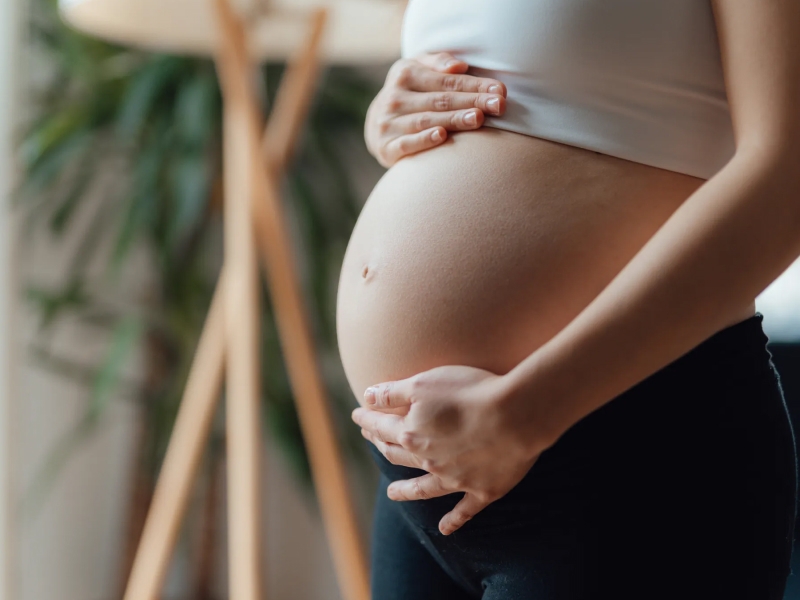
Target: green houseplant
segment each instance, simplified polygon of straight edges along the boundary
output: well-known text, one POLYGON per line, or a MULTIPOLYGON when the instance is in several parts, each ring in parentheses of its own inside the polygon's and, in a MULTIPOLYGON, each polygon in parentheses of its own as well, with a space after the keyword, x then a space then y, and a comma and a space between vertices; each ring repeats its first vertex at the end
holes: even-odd
MULTIPOLYGON (((38 495, 69 455, 69 450, 91 434, 111 399, 124 396, 141 406, 138 483, 145 503, 163 457, 188 370, 218 273, 221 249, 220 127, 221 103, 214 65, 210 60, 152 54, 120 47, 85 37, 61 24, 54 0, 32 0, 30 28, 32 49, 50 71, 31 88, 33 113, 17 147, 23 174, 17 195, 28 228, 44 229, 57 239, 72 231, 84 206, 92 203, 91 214, 62 282, 53 288, 31 286, 26 293, 40 314, 40 328, 32 351, 43 364, 87 385, 87 401, 79 425, 55 447, 38 480, 38 495), (100 363, 85 365, 55 353, 48 343, 50 333, 66 317, 107 332, 108 347, 100 363), (108 302, 103 292, 112 287, 134 251, 144 248, 155 275, 151 285, 124 307, 108 302), (128 381, 123 368, 134 351, 145 354, 143 375, 128 381), (100 252, 105 264, 100 274, 86 267, 100 252)), ((349 421, 352 398, 341 371, 335 340, 335 288, 343 253, 360 207, 348 167, 342 157, 342 144, 360 139, 366 108, 377 90, 373 81, 351 69, 329 68, 325 73, 306 128, 284 183, 287 210, 295 230, 302 282, 345 454, 366 465, 362 440, 349 421)), ((268 301, 264 294, 262 336, 264 417, 282 452, 308 493, 312 490, 309 468, 268 301)), ((262 67, 260 82, 265 113, 269 107, 284 65, 270 64, 262 67)), ((223 453, 223 428, 214 429, 205 468, 213 470, 223 453)), ((362 143, 349 144, 348 148, 363 152, 362 143)))

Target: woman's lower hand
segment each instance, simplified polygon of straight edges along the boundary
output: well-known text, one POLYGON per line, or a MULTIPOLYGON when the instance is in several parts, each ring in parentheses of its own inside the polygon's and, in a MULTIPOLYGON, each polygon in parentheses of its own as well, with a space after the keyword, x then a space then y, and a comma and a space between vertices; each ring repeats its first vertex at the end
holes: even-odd
POLYGON ((499 81, 465 74, 469 66, 449 53, 441 52, 397 61, 390 68, 384 86, 369 107, 365 124, 365 139, 368 149, 381 165, 388 168, 405 156, 435 147, 445 141, 448 131, 470 130, 479 128, 484 123, 484 114, 499 116, 505 112, 506 87, 499 81))
POLYGON ((505 495, 526 475, 545 446, 528 424, 532 421, 523 402, 515 401, 505 378, 479 368, 463 366, 442 366, 403 380, 383 383, 369 388, 365 394, 366 406, 355 409, 351 417, 362 429, 362 435, 376 446, 391 463, 426 470, 428 474, 412 479, 393 482, 388 489, 389 498, 400 501, 427 499, 461 491, 466 493, 456 507, 440 520, 439 529, 445 535, 452 533, 491 503, 505 495), (406 414, 385 412, 407 406, 406 414))

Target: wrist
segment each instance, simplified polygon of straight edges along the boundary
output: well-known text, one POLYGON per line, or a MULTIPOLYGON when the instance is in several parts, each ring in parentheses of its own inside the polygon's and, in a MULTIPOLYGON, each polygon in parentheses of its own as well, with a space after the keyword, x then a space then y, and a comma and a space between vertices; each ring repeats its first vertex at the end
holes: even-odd
POLYGON ((534 457, 551 447, 572 424, 567 414, 568 403, 564 401, 565 391, 550 383, 547 370, 536 355, 532 355, 502 377, 503 381, 503 392, 499 398, 500 410, 505 414, 525 448, 526 453, 534 457))

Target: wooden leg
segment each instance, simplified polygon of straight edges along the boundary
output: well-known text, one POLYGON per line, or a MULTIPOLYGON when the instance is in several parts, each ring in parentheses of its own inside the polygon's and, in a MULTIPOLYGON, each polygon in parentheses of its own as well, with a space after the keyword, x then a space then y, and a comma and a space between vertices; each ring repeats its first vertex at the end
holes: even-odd
POLYGON ((233 14, 226 0, 215 0, 220 26, 221 40, 217 62, 223 93, 224 247, 226 276, 225 296, 226 364, 226 422, 228 502, 229 595, 232 600, 260 600, 262 596, 260 541, 261 536, 260 463, 261 418, 258 350, 260 335, 257 259, 251 217, 251 205, 260 194, 258 177, 263 168, 258 137, 252 134, 249 92, 250 67, 243 26, 233 14))
POLYGON ((319 50, 327 18, 327 10, 319 9, 312 14, 308 38, 289 62, 279 85, 274 102, 274 106, 263 135, 262 147, 266 163, 277 177, 284 172, 288 160, 291 155, 303 124, 306 118, 316 84, 319 67, 319 50))
MULTIPOLYGON (((291 249, 291 241, 283 214, 273 170, 264 161, 252 181, 254 202, 252 208, 256 237, 265 267, 282 345, 310 459, 313 477, 341 589, 346 600, 369 600, 369 571, 350 496, 346 473, 338 446, 323 383, 319 373, 314 347, 291 249)), ((228 19, 228 28, 233 32, 227 37, 232 40, 230 52, 239 54, 238 64, 231 61, 221 69, 228 80, 227 88, 237 91, 247 103, 250 120, 250 142, 260 136, 259 111, 255 95, 248 84, 247 53, 244 35, 236 35, 235 17, 229 12, 222 20, 228 19)), ((314 73, 317 50, 313 45, 319 42, 324 17, 319 16, 309 46, 290 72, 298 74, 287 89, 301 91, 307 88, 300 83, 314 73)), ((270 122, 288 123, 281 111, 289 112, 289 107, 307 105, 307 98, 293 97, 287 91, 270 117, 270 122)), ((267 130, 267 139, 272 133, 287 148, 298 127, 276 127, 267 130)), ((227 6, 224 0, 218 0, 218 4, 227 6)))
POLYGON ((369 568, 350 496, 346 473, 337 441, 324 386, 317 366, 316 357, 300 289, 290 255, 288 235, 278 214, 279 199, 274 185, 268 185, 268 202, 256 209, 255 226, 262 259, 267 267, 270 289, 292 387, 296 400, 305 443, 308 450, 313 478, 341 590, 346 600, 369 600, 369 568))
MULTIPOLYGON (((258 174, 252 179, 254 203, 252 208, 257 240, 266 270, 271 296, 275 309, 279 332, 311 462, 312 472, 341 588, 346 600, 369 600, 369 572, 348 489, 346 474, 336 440, 329 407, 317 366, 315 353, 291 250, 291 242, 282 212, 272 169, 262 162, 258 174)), ((223 26, 229 29, 227 53, 238 53, 238 61, 220 61, 221 78, 228 81, 223 86, 227 91, 225 98, 247 101, 250 121, 250 142, 260 134, 259 113, 255 95, 248 84, 247 53, 243 30, 223 0, 218 0, 223 26)), ((283 120, 283 114, 273 112, 271 119, 283 120)), ((290 98, 281 104, 287 107, 293 104, 290 98)), ((316 58, 309 51, 308 62, 316 58)), ((287 145, 292 136, 284 135, 287 145)))
MULTIPOLYGON (((320 374, 310 328, 291 250, 291 242, 282 212, 276 183, 268 169, 264 169, 261 180, 264 196, 254 204, 253 211, 256 239, 265 268, 291 384, 297 404, 300 422, 309 456, 312 474, 342 595, 347 600, 369 600, 369 568, 350 493, 346 472, 337 441, 324 384, 320 374)), ((265 135, 264 151, 267 156, 285 157, 298 131, 301 120, 297 117, 308 104, 318 61, 318 47, 324 22, 324 12, 316 15, 308 43, 298 54, 283 80, 265 135)), ((270 162, 280 164, 279 158, 270 162)))
MULTIPOLYGON (((343 596, 348 600, 368 600, 369 574, 328 407, 291 258, 289 242, 280 212, 272 175, 284 166, 309 104, 317 68, 317 52, 326 14, 322 10, 316 14, 308 44, 298 53, 281 85, 271 124, 264 137, 264 163, 253 152, 255 180, 241 173, 239 182, 252 183, 251 210, 267 271, 276 275, 272 286, 279 290, 279 326, 312 465, 312 471, 343 596), (269 259, 274 247, 264 242, 275 228, 278 236, 276 260, 269 259)), ((226 275, 222 275, 191 370, 187 386, 126 591, 125 600, 154 600, 158 597, 210 422, 222 377, 227 319, 222 302, 228 297, 226 275)), ((237 103, 249 96, 245 85, 242 37, 233 34, 233 48, 223 49, 220 56, 221 78, 227 77, 227 98, 237 103)), ((230 597, 235 600, 259 593, 258 542, 250 537, 242 543, 246 558, 236 579, 243 584, 230 597)), ((249 144, 254 145, 258 123, 253 100, 248 107, 234 112, 232 131, 244 132, 242 121, 248 119, 249 144)), ((242 480, 249 478, 258 485, 257 457, 247 460, 255 438, 240 444, 245 466, 239 474, 242 480)), ((239 482, 238 486, 248 489, 249 507, 241 506, 238 515, 258 510, 257 489, 239 482)), ((226 143, 231 142, 230 155, 226 153, 226 164, 238 146, 237 156, 245 155, 243 137, 229 136, 226 119, 226 143)), ((258 515, 236 522, 258 535, 258 515)), ((232 16, 226 6, 219 7, 222 24, 230 34, 232 16)), ((227 182, 226 197, 245 192, 238 182, 227 182)), ((229 436, 243 430, 229 423, 229 436)), ((235 407, 252 415, 253 405, 235 407)), ((243 376, 239 382, 248 385, 243 376)))
POLYGON ((123 600, 158 600, 160 592, 183 515, 185 511, 192 485, 207 439, 220 391, 223 368, 225 341, 223 302, 224 275, 218 284, 187 381, 180 407, 136 554, 123 600))

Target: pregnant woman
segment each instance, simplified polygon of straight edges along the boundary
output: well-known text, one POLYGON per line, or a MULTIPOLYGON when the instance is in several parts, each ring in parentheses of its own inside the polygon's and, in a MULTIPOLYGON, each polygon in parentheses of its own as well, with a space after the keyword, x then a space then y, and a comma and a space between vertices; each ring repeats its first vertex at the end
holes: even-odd
POLYGON ((347 378, 361 405, 353 414, 381 470, 372 541, 373 600, 442 600, 661 599, 780 600, 789 571, 796 492, 796 460, 791 426, 754 300, 800 253, 800 1, 787 0, 410 0, 404 20, 402 58, 391 68, 385 87, 371 106, 366 129, 368 147, 388 170, 369 196, 353 232, 341 271, 337 312, 339 346, 347 378))

